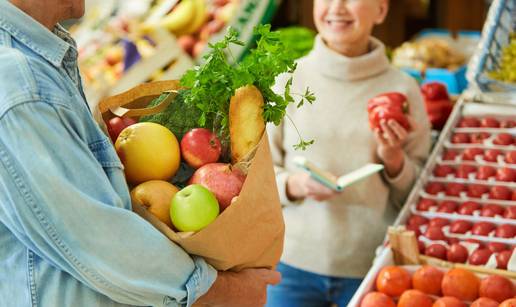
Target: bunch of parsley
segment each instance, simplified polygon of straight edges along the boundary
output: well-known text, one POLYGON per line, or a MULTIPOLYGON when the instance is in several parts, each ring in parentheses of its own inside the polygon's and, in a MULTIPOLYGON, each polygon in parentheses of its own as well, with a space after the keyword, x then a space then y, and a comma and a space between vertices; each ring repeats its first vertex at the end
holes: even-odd
MULTIPOLYGON (((254 85, 260 90, 264 98, 264 121, 279 125, 286 114, 286 108, 291 103, 296 103, 299 108, 306 102, 311 103, 315 102, 315 97, 307 88, 304 94, 297 94, 291 93, 292 77, 286 84, 284 93, 280 96, 271 89, 275 83, 276 77, 283 73, 292 73, 296 70, 295 56, 283 43, 279 32, 270 31, 270 25, 260 25, 255 28, 254 33, 257 38, 256 47, 239 63, 233 66, 229 62, 227 57, 231 56, 230 48, 232 44, 244 46, 244 43, 238 40, 238 32, 230 28, 224 39, 217 43, 208 45, 212 49, 204 58, 204 64, 196 67, 186 73, 181 80, 181 86, 191 89, 184 97, 185 103, 194 105, 202 112, 197 123, 203 127, 207 125, 217 127, 223 138, 228 138, 229 107, 230 99, 238 88, 248 85, 254 85), (299 99, 295 100, 293 96, 298 95, 299 99)), ((304 141, 300 135, 300 142, 293 147, 304 150, 315 141, 304 141)))

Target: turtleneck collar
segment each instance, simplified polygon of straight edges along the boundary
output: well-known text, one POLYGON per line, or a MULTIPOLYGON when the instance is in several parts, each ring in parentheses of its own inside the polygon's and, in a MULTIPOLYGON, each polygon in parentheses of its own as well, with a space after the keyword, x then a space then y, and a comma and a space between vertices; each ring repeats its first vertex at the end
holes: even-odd
POLYGON ((388 69, 390 64, 385 53, 385 48, 382 42, 375 38, 371 37, 370 44, 370 51, 366 54, 356 57, 347 57, 331 49, 325 44, 320 35, 316 37, 314 48, 309 55, 308 58, 316 62, 315 69, 325 76, 344 81, 353 81, 366 78, 380 74, 388 69))

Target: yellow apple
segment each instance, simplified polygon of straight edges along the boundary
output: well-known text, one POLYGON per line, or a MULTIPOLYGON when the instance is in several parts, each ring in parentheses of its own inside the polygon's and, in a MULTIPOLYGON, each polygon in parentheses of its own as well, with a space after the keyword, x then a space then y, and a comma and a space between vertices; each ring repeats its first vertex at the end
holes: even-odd
POLYGON ((166 181, 158 180, 152 180, 140 184, 131 190, 131 198, 133 202, 142 206, 161 221, 171 228, 173 228, 170 216, 170 205, 173 197, 179 190, 177 187, 166 181))
POLYGON ((155 123, 144 122, 132 125, 122 130, 115 143, 116 150, 125 168, 125 173, 127 181, 133 184, 137 184, 151 180, 168 180, 176 174, 180 164, 180 153, 179 144, 175 136, 170 130, 163 126, 155 123))

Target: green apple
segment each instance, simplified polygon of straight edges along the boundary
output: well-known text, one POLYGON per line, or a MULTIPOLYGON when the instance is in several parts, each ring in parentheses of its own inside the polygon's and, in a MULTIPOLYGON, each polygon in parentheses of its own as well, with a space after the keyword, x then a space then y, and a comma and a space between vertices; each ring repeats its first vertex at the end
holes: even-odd
POLYGON ((197 184, 192 184, 177 192, 172 199, 170 209, 170 216, 173 224, 180 232, 194 232, 203 229, 216 219, 219 214, 220 208, 217 200, 213 193, 201 185, 197 184))

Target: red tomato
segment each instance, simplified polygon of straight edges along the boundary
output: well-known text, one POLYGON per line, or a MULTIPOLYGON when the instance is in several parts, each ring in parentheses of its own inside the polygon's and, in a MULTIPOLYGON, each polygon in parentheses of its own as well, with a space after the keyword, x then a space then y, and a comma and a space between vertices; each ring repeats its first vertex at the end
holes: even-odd
POLYGON ((501 225, 497 228, 495 233, 496 237, 507 238, 512 238, 516 236, 516 226, 508 224, 503 224, 505 225, 501 225))
POLYGON ((484 248, 478 248, 470 255, 469 260, 469 264, 476 265, 485 265, 489 259, 489 258, 492 254, 493 253, 489 250, 484 248))
POLYGON ((489 188, 487 186, 476 184, 472 184, 468 186, 468 190, 467 195, 470 197, 477 198, 481 198, 483 194, 489 192, 489 188))
POLYGON ((478 210, 481 208, 480 204, 470 201, 466 201, 468 202, 465 202, 461 205, 460 206, 458 210, 458 213, 462 215, 473 215, 474 211, 478 210))
POLYGON ((418 246, 419 252, 420 254, 424 254, 425 253, 425 249, 426 249, 425 243, 421 242, 423 241, 418 240, 418 246))
POLYGON ((456 243, 451 245, 447 253, 447 260, 451 262, 458 263, 464 263, 467 261, 468 257, 468 251, 463 245, 456 243))
POLYGON ((458 178, 468 179, 470 173, 473 173, 477 171, 476 167, 472 165, 468 165, 462 164, 457 167, 456 175, 454 175, 458 178))
POLYGON ((382 130, 380 123, 383 120, 388 121, 392 119, 399 123, 402 127, 408 131, 410 130, 410 125, 408 120, 406 116, 399 110, 395 108, 384 106, 374 108, 369 114, 369 123, 372 130, 378 129, 382 130))
POLYGON ((479 222, 474 225, 472 229, 472 233, 473 235, 484 236, 488 236, 490 232, 491 232, 495 229, 495 225, 492 224, 487 222, 479 222))
POLYGON ((489 242, 487 245, 487 247, 491 252, 496 253, 503 252, 501 251, 507 250, 507 245, 502 243, 496 242, 489 242))
POLYGON ((483 144, 485 139, 486 139, 490 137, 490 134, 485 132, 482 132, 478 133, 474 133, 470 135, 471 144, 472 143, 479 144, 483 144))
POLYGON ((494 144, 503 146, 507 146, 512 144, 513 142, 513 138, 511 134, 505 133, 499 133, 493 141, 494 144))
POLYGON ((452 136, 451 142, 455 144, 465 144, 470 143, 470 137, 468 134, 462 133, 457 133, 452 136))
POLYGON ((480 127, 480 120, 476 119, 478 118, 468 117, 463 117, 459 122, 458 127, 463 128, 469 128, 480 127))
POLYGON ((438 258, 444 260, 446 260, 447 256, 447 250, 445 246, 441 244, 435 243, 426 247, 425 252, 424 254, 428 256, 438 258))
POLYGON ((418 226, 428 224, 429 222, 427 218, 417 215, 412 215, 409 219, 407 224, 411 226, 418 226))
POLYGON ((476 179, 481 180, 486 180, 491 177, 493 177, 496 175, 497 171, 494 167, 488 166, 480 166, 478 169, 476 176, 476 179))
POLYGON ((446 195, 453 196, 460 196, 460 194, 462 191, 466 191, 466 189, 467 189, 465 185, 460 183, 451 182, 446 185, 446 195))
POLYGON ((511 200, 516 201, 516 188, 514 191, 513 189, 511 200))
POLYGON ((458 152, 450 150, 448 150, 443 154, 442 159, 445 161, 455 160, 455 159, 459 154, 458 152))
POLYGON ((426 199, 421 199, 418 204, 416 208, 420 211, 427 211, 432 207, 437 206, 437 204, 434 200, 426 199))
POLYGON ((504 218, 509 219, 516 219, 516 206, 509 206, 511 207, 507 207, 504 214, 504 218))
POLYGON ((508 119, 510 120, 506 120, 501 123, 501 128, 511 128, 516 127, 516 121, 512 120, 508 119))
POLYGON ((497 264, 497 268, 506 270, 508 266, 509 261, 512 255, 513 251, 507 250, 503 251, 502 251, 496 255, 497 264))
POLYGON ((437 240, 441 240, 445 241, 446 239, 446 237, 443 232, 441 227, 435 226, 429 226, 425 232, 424 236, 431 240, 435 241, 437 240))
POLYGON ((425 105, 429 120, 433 128, 439 130, 443 128, 453 109, 453 103, 448 99, 444 99, 440 100, 425 100, 425 105))
POLYGON ((510 189, 504 186, 493 186, 490 191, 489 198, 492 199, 505 200, 509 200, 511 197, 511 193, 510 189))
POLYGON ((472 226, 470 222, 462 220, 455 220, 450 226, 450 231, 451 233, 464 234, 470 230, 471 230, 472 226))
POLYGON ((488 128, 499 128, 500 126, 500 125, 499 121, 494 118, 490 117, 486 117, 481 120, 481 127, 488 128))
POLYGON ((511 182, 516 181, 516 171, 512 169, 508 168, 501 168, 500 170, 499 168, 496 174, 496 180, 501 181, 507 182, 511 182))
POLYGON ((428 224, 429 227, 436 227, 441 228, 449 224, 449 220, 443 218, 437 217, 431 219, 428 224))
POLYGON ((456 211, 458 207, 458 205, 456 202, 450 201, 442 201, 437 210, 437 212, 448 213, 452 213, 456 211))
POLYGON ((382 107, 386 106, 398 109, 403 113, 407 113, 409 108, 409 104, 405 95, 398 92, 391 92, 387 93, 380 94, 372 98, 368 102, 367 110, 369 113, 376 108, 382 106, 382 107))
POLYGON ((505 162, 506 162, 510 164, 516 164, 516 151, 509 151, 511 152, 507 152, 505 156, 505 162))
POLYGON ((443 83, 437 82, 430 82, 423 84, 421 87, 421 92, 425 100, 429 100, 433 101, 434 100, 449 99, 448 93, 446 87, 443 83))
POLYGON ((504 208, 502 206, 494 204, 488 204, 482 207, 481 216, 486 217, 494 217, 497 215, 503 216, 504 212, 504 208))
POLYGON ((453 174, 455 173, 455 169, 452 166, 448 165, 437 165, 435 169, 434 170, 434 175, 437 177, 445 177, 449 175, 449 174, 453 174))
POLYGON ((413 231, 414 231, 415 235, 416 239, 417 238, 422 234, 420 229, 419 226, 413 225, 407 225, 405 226, 406 230, 413 231))
POLYGON ((445 190, 445 188, 443 184, 436 182, 432 182, 428 183, 425 189, 425 190, 428 194, 435 195, 445 190))
POLYGON ((478 148, 468 148, 464 150, 462 154, 462 159, 465 160, 470 161, 475 160, 475 156, 484 154, 484 152, 482 149, 478 148))
POLYGON ((114 143, 117 139, 122 130, 129 126, 130 126, 137 123, 138 122, 134 119, 129 117, 114 117, 107 122, 107 129, 111 139, 114 143))
POLYGON ((490 150, 486 150, 484 156, 484 160, 490 162, 497 162, 498 156, 502 154, 503 153, 499 150, 497 149, 488 149, 490 150))

